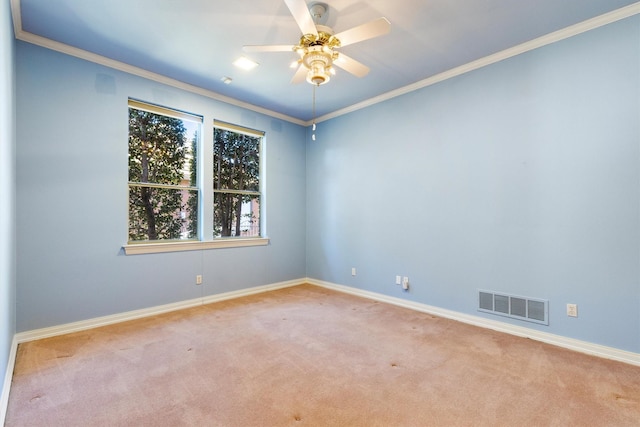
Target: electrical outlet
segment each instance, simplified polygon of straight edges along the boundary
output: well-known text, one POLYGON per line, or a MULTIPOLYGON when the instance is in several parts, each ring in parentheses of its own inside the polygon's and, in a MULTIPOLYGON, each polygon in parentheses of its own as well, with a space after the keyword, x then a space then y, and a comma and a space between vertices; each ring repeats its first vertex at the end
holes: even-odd
POLYGON ((574 317, 578 317, 577 304, 567 304, 567 316, 574 317))
POLYGON ((201 285, 202 283, 202 275, 197 275, 196 278, 196 283, 197 285, 201 285))
POLYGON ((402 278, 402 287, 405 291, 409 289, 409 278, 405 276, 405 277, 402 278))
POLYGON ((400 275, 396 275, 395 278, 395 284, 397 285, 401 285, 402 281, 402 277, 400 275))
POLYGON ((352 267, 351 271, 351 275, 354 276, 356 276, 356 268, 354 267, 352 267))

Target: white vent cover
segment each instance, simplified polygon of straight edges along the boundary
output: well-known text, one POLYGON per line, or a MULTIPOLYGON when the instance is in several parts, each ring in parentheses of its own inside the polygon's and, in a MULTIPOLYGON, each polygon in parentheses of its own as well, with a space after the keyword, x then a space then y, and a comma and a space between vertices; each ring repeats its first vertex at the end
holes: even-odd
POLYGON ((518 296, 509 294, 491 291, 479 290, 479 302, 478 311, 499 315, 541 324, 548 325, 548 300, 518 296))

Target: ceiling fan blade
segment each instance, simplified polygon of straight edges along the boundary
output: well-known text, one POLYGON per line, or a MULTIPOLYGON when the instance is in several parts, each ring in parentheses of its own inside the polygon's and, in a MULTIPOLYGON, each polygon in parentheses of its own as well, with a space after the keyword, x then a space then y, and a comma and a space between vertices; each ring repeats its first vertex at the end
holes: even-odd
POLYGON ((289 52, 293 51, 293 45, 245 45, 242 49, 246 52, 289 52))
POLYGON ((357 26, 334 35, 341 41, 341 46, 345 46, 387 34, 390 32, 391 26, 390 22, 386 18, 382 17, 368 23, 357 26))
POLYGON ((304 65, 300 65, 290 82, 292 84, 297 84, 305 81, 307 74, 308 70, 307 69, 304 65))
POLYGON ((340 52, 338 58, 332 63, 335 65, 354 75, 358 77, 362 77, 366 76, 369 72, 370 68, 363 64, 347 56, 340 52))
POLYGON ((286 4, 298 25, 303 35, 309 34, 318 35, 315 23, 314 22, 305 0, 284 0, 286 4))

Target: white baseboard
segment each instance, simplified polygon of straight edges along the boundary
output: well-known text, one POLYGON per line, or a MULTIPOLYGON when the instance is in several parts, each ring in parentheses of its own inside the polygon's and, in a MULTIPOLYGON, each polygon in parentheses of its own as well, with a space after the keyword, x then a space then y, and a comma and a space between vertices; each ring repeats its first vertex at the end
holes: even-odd
POLYGON ((39 339, 46 338, 89 329, 160 314, 192 307, 275 290, 299 285, 306 283, 305 279, 292 280, 234 291, 163 305, 106 316, 45 328, 18 333, 14 335, 11 348, 0 399, 0 426, 4 425, 8 404, 10 390, 16 358, 18 344, 39 339))
POLYGON ((2 392, 0 396, 0 426, 4 426, 5 422, 8 406, 9 395, 11 386, 14 368, 16 359, 17 351, 17 347, 18 343, 16 337, 14 336, 11 346, 8 360, 4 378, 4 382, 2 388, 2 392))
POLYGON ((458 312, 369 291, 310 278, 303 278, 213 295, 200 298, 102 317, 19 333, 15 335, 13 340, 0 401, 0 425, 4 424, 18 345, 20 343, 79 331, 160 314, 187 308, 300 285, 306 283, 410 309, 517 336, 524 337, 595 356, 620 361, 640 367, 640 354, 539 331, 528 328, 458 312))
POLYGON ((205 297, 133 311, 19 333, 14 336, 12 343, 0 400, 0 426, 4 425, 8 404, 9 395, 17 353, 17 348, 19 343, 60 335, 160 314, 182 309, 241 297, 299 285, 306 283, 414 310, 513 335, 532 339, 587 354, 640 366, 640 354, 578 340, 462 313, 373 292, 310 278, 303 278, 213 295, 205 297))
POLYGON ((305 283, 305 279, 297 279, 288 281, 265 285, 198 298, 174 303, 121 313, 50 327, 17 333, 16 336, 17 343, 21 343, 80 331, 160 314, 178 310, 225 300, 236 298, 283 288, 295 286, 305 283))
POLYGON ((307 278, 306 283, 387 303, 442 317, 485 328, 517 336, 524 337, 587 354, 640 366, 640 354, 553 334, 515 325, 449 310, 441 308, 351 287, 313 279, 307 278))
POLYGON ((234 291, 221 294, 213 295, 203 298, 203 304, 207 304, 251 295, 270 291, 280 289, 296 286, 307 283, 305 278, 292 280, 261 286, 234 291))

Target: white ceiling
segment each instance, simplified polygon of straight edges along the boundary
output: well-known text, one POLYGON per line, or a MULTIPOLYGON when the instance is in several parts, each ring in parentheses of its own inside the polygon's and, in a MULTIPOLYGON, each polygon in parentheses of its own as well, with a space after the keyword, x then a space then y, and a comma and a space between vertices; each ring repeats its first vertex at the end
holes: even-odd
MULTIPOLYGON (((295 52, 265 53, 244 53, 241 46, 260 44, 297 44, 301 33, 284 0, 11 0, 17 38, 104 63, 131 66, 203 89, 214 96, 228 97, 296 122, 312 120, 312 86, 306 83, 291 86, 290 81, 294 71, 288 66, 296 57, 295 52), (240 56, 246 56, 261 64, 253 71, 242 71, 231 64, 240 56), (228 86, 221 81, 224 75, 234 80, 228 86)), ((326 84, 317 89, 317 116, 331 115, 441 74, 549 34, 611 12, 615 19, 640 12, 640 2, 620 0, 323 0, 329 7, 326 24, 339 32, 384 16, 392 25, 391 34, 343 47, 342 52, 372 68, 365 78, 357 78, 341 70, 326 84)))

